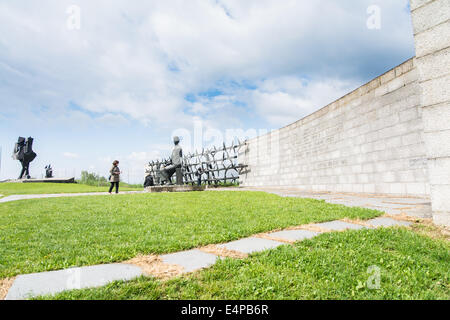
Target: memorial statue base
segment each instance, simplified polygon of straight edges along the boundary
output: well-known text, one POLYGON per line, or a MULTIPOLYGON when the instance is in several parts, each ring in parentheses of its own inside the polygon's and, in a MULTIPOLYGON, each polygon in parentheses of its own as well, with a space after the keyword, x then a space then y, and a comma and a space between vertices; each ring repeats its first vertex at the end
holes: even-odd
POLYGON ((173 192, 192 192, 203 191, 205 190, 205 186, 198 186, 184 185, 180 186, 176 185, 169 185, 165 186, 154 186, 145 188, 145 191, 151 193, 173 192))
POLYGON ((75 178, 46 178, 42 179, 28 179, 18 180, 18 182, 27 183, 68 183, 66 184, 76 183, 75 180, 75 178))

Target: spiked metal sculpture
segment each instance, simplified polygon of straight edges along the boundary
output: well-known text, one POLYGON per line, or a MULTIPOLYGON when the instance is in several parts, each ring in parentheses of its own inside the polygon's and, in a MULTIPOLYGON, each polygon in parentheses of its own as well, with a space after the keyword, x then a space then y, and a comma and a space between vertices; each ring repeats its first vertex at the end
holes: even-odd
MULTIPOLYGON (((208 149, 203 149, 201 153, 197 152, 193 154, 189 153, 183 157, 181 172, 184 184, 193 185, 207 184, 210 185, 218 185, 221 183, 236 183, 239 179, 239 175, 242 174, 247 166, 242 164, 238 163, 238 155, 246 148, 246 142, 242 142, 238 141, 236 145, 234 142, 231 146, 227 147, 225 143, 219 148, 215 147, 208 149)), ((170 166, 172 162, 170 159, 162 159, 164 160, 151 161, 146 168, 147 181, 153 180, 155 185, 160 185, 164 184, 165 175, 160 168, 170 166)))

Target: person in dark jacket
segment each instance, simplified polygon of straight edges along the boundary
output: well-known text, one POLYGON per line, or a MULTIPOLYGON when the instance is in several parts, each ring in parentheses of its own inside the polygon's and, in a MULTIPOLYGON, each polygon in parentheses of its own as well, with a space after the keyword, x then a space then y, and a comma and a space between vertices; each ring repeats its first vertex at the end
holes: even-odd
POLYGON ((112 193, 114 186, 116 194, 119 193, 119 189, 120 177, 121 172, 118 166, 119 165, 119 161, 117 160, 115 160, 111 169, 110 170, 110 180, 109 178, 111 185, 109 191, 110 195, 112 193))
POLYGON ((202 185, 202 179, 203 171, 201 167, 200 167, 196 170, 198 171, 194 174, 197 176, 197 185, 200 186, 202 185))

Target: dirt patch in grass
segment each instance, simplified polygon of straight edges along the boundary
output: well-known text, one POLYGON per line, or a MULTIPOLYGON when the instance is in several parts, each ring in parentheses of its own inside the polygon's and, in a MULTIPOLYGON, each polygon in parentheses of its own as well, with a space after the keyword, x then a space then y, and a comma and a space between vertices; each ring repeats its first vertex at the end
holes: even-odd
POLYGON ((349 219, 345 218, 340 220, 341 221, 348 223, 359 225, 366 227, 371 227, 371 225, 365 221, 358 219, 349 219))
POLYGON ((153 276, 162 280, 166 280, 183 274, 184 270, 183 266, 176 265, 164 264, 160 257, 152 255, 146 256, 141 255, 127 261, 123 263, 135 265, 140 267, 146 275, 153 276))
POLYGON ((427 236, 434 239, 438 239, 443 240, 450 241, 450 228, 441 226, 436 226, 438 225, 433 224, 431 219, 425 219, 421 221, 413 224, 410 227, 413 231, 419 234, 427 236))
POLYGON ((16 278, 8 278, 0 280, 0 300, 4 300, 15 279, 16 278))
POLYGON ((263 233, 262 234, 258 234, 252 237, 254 237, 275 241, 282 242, 288 244, 292 244, 296 242, 294 241, 288 240, 275 237, 271 236, 269 235, 271 234, 263 233))
POLYGON ((208 245, 208 246, 200 248, 198 249, 204 252, 216 255, 223 257, 227 257, 231 258, 242 259, 246 258, 249 256, 247 254, 232 250, 227 250, 229 249, 219 247, 216 245, 208 245))
POLYGON ((306 230, 321 233, 327 233, 332 232, 328 229, 324 228, 318 226, 314 224, 307 224, 309 225, 304 225, 296 227, 292 227, 285 230, 306 230))
POLYGON ((405 221, 413 223, 409 228, 415 232, 435 239, 439 239, 443 240, 450 241, 450 228, 448 227, 435 225, 432 219, 418 218, 409 216, 403 213, 399 215, 391 215, 387 214, 383 216, 385 217, 400 221, 405 221))
POLYGON ((427 219, 415 217, 408 216, 407 214, 403 212, 403 213, 397 215, 387 214, 386 214, 382 217, 385 217, 400 221, 405 221, 414 223, 427 222, 432 223, 432 219, 427 219))

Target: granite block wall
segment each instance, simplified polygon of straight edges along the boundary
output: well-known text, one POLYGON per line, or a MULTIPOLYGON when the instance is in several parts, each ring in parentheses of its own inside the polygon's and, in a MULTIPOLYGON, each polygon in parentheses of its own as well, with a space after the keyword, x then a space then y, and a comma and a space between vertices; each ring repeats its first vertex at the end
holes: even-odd
POLYGON ((417 60, 418 81, 422 91, 420 106, 423 115, 424 131, 424 138, 429 169, 429 177, 434 223, 450 226, 450 0, 411 0, 411 9, 417 60))
POLYGON ((294 187, 308 191, 318 191, 372 193, 400 195, 429 195, 427 159, 424 141, 420 88, 415 59, 411 59, 320 110, 288 126, 249 141, 246 151, 239 156, 239 161, 249 166, 249 172, 241 176, 241 186, 294 187))

